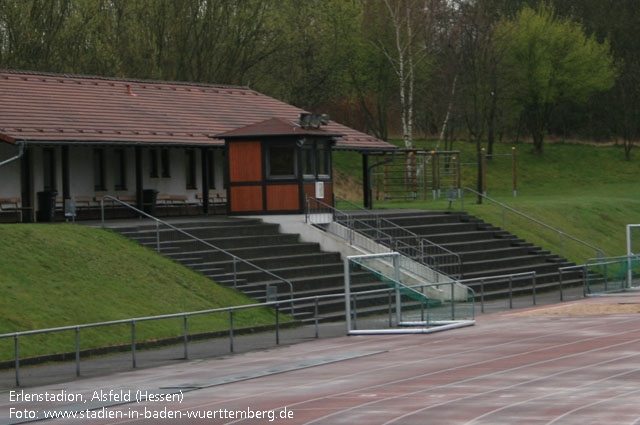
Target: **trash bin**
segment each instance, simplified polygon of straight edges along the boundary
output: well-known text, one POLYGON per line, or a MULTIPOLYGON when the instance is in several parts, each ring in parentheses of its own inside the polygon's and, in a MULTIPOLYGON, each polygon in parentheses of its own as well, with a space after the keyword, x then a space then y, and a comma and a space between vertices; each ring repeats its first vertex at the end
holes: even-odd
POLYGON ((55 217, 56 201, 57 191, 46 190, 37 193, 38 204, 37 215, 37 222, 51 222, 55 221, 55 217))
POLYGON ((155 217, 156 213, 156 203, 157 199, 158 191, 151 189, 144 189, 143 192, 143 211, 155 217))

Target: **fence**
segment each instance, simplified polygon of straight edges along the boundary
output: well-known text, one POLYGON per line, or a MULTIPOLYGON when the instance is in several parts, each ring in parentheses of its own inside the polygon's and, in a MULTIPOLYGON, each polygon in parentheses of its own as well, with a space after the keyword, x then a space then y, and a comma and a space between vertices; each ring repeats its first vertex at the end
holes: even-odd
POLYGON ((588 258, 602 258, 606 256, 601 249, 527 215, 515 209, 465 186, 460 196, 460 207, 462 211, 466 211, 465 206, 465 193, 469 193, 490 203, 483 206, 483 213, 492 224, 499 224, 504 231, 519 225, 518 234, 525 239, 530 240, 564 257, 583 264, 588 258))
POLYGON ((585 294, 588 295, 605 293, 620 292, 628 290, 637 289, 633 284, 634 280, 640 276, 640 256, 628 256, 591 259, 583 266, 585 278, 585 294))
POLYGON ((347 241, 351 245, 355 245, 371 253, 380 253, 380 245, 388 247, 391 251, 396 251, 449 277, 456 279, 462 278, 462 259, 459 255, 416 234, 398 225, 378 214, 365 210, 352 213, 341 211, 317 199, 308 197, 306 201, 305 218, 307 223, 315 225, 322 225, 324 229, 347 241), (332 221, 341 226, 331 226, 332 221))

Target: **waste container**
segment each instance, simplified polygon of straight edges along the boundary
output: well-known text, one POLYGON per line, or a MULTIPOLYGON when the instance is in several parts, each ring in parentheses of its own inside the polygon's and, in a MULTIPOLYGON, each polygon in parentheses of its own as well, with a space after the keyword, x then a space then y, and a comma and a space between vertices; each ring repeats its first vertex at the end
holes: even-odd
POLYGON ((158 191, 151 189, 144 189, 143 192, 143 211, 155 217, 156 213, 156 203, 157 199, 158 191))
POLYGON ((38 206, 37 213, 37 222, 51 222, 55 221, 55 215, 56 201, 57 191, 46 190, 37 193, 38 206))

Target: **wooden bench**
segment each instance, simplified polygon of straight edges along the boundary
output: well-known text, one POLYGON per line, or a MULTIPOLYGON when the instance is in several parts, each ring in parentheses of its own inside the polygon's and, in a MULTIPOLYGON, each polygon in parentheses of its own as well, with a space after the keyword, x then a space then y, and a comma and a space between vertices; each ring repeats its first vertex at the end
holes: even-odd
MULTIPOLYGON (((214 214, 218 207, 225 208, 227 203, 227 198, 225 194, 216 193, 215 195, 211 194, 210 195, 208 200, 210 205, 214 207, 214 214)), ((201 193, 197 193, 196 197, 202 206, 203 201, 203 197, 201 193)))
POLYGON ((0 212, 15 213, 17 221, 20 222, 22 221, 22 217, 21 198, 0 198, 0 212))

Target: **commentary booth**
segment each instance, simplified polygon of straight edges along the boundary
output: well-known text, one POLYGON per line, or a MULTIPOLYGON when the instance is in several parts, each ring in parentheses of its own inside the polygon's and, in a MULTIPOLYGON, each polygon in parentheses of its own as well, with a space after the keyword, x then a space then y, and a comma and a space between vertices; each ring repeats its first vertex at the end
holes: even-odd
POLYGON ((306 196, 311 196, 333 206, 333 188, 331 156, 331 150, 336 138, 343 135, 326 131, 320 127, 329 120, 324 116, 301 113, 299 123, 280 118, 274 118, 213 136, 217 139, 225 139, 226 161, 225 169, 228 192, 228 215, 302 213, 306 196))

